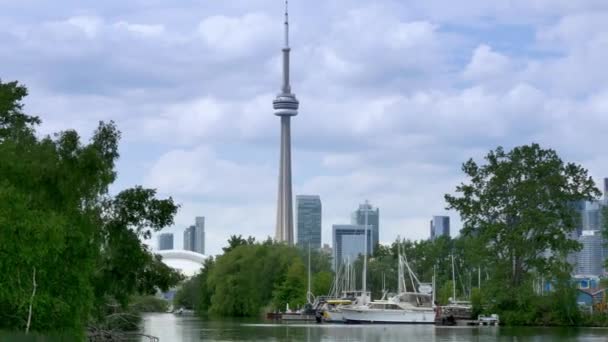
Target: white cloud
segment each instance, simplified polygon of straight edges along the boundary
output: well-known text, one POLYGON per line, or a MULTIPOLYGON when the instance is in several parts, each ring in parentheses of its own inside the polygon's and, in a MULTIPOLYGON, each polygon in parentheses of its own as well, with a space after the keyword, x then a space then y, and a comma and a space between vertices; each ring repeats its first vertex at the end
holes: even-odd
MULTIPOLYGON (((79 16, 77 17, 73 17, 66 20, 65 23, 73 26, 79 29, 90 39, 95 37, 99 31, 103 24, 103 20, 97 17, 83 16, 79 16)), ((57 23, 60 25, 63 23, 57 23)))
POLYGON ((144 36, 150 37, 155 36, 162 35, 165 31, 165 27, 162 25, 154 25, 138 24, 134 24, 123 21, 120 21, 115 24, 116 28, 125 29, 130 32, 144 36))
POLYGON ((464 72, 465 79, 482 81, 493 78, 504 76, 511 68, 511 64, 508 57, 494 51, 490 46, 484 44, 477 47, 473 53, 472 57, 464 72))
POLYGON ((199 24, 198 31, 205 43, 213 50, 219 50, 224 56, 231 55, 237 56, 248 55, 266 45, 274 37, 278 38, 278 27, 273 20, 263 13, 248 13, 241 17, 232 17, 220 15, 206 18, 199 24))
POLYGON ((202 196, 219 201, 230 201, 247 202, 275 185, 273 174, 276 174, 270 166, 262 163, 249 164, 239 163, 221 158, 214 150, 206 146, 201 146, 191 149, 177 149, 166 152, 156 161, 146 174, 144 183, 149 186, 158 187, 161 192, 167 194, 174 194, 182 196, 202 196))

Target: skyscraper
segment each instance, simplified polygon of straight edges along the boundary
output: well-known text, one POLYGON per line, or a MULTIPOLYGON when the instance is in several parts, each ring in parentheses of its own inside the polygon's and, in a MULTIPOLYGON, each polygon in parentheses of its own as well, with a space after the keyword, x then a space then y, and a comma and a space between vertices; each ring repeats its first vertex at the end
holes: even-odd
POLYGON ((372 242, 372 230, 371 226, 366 227, 358 225, 332 225, 333 259, 333 264, 334 270, 337 270, 340 265, 345 262, 354 262, 359 256, 365 254, 365 231, 367 234, 367 246, 368 254, 373 254, 374 246, 372 242))
POLYGON ((371 227, 372 231, 372 245, 376 247, 379 243, 379 208, 373 208, 371 204, 366 201, 365 203, 359 205, 359 207, 352 215, 351 220, 351 224, 365 226, 365 215, 367 211, 367 224, 371 227))
POLYGON ((184 238, 183 249, 196 252, 201 254, 205 254, 205 238, 204 217, 195 217, 195 224, 185 229, 184 234, 184 238))
POLYGON ((283 72, 283 78, 281 91, 276 97, 273 102, 274 114, 281 118, 280 166, 279 171, 278 199, 277 204, 277 218, 275 235, 275 239, 293 246, 293 220, 292 197, 291 160, 291 150, 290 121, 291 117, 298 114, 299 103, 295 96, 291 91, 290 80, 290 59, 288 7, 287 0, 285 2, 285 21, 284 23, 285 45, 282 50, 283 72))
POLYGON ((603 274, 604 258, 604 249, 603 244, 604 240, 601 235, 601 231, 596 231, 584 230, 582 235, 579 238, 579 242, 582 246, 582 249, 578 252, 577 261, 576 273, 580 275, 591 275, 598 276, 603 274))
POLYGON ((195 219, 196 235, 194 250, 195 251, 201 254, 205 254, 205 217, 196 217, 195 219))
POLYGON ((320 198, 318 195, 298 195, 296 198, 296 211, 297 233, 297 245, 306 249, 309 245, 313 249, 321 249, 322 210, 322 206, 320 198))
POLYGON ((432 240, 440 236, 450 236, 450 221, 449 216, 434 216, 430 222, 430 236, 432 240))
POLYGON ((174 240, 173 242, 174 237, 172 233, 163 233, 159 235, 158 236, 158 250, 170 250, 174 248, 174 240))
POLYGON ((184 230, 183 237, 184 241, 183 242, 183 249, 186 250, 193 251, 194 249, 195 233, 195 226, 190 226, 184 230))
POLYGON ((608 178, 604 178, 604 201, 607 205, 608 203, 608 178))

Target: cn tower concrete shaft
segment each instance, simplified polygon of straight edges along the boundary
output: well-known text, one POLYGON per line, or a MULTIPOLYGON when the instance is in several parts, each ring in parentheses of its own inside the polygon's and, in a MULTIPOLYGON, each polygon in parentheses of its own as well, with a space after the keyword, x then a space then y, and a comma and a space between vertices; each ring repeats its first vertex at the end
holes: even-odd
POLYGON ((291 147, 290 116, 281 116, 281 135, 280 158, 279 181, 277 210, 276 240, 288 243, 290 245, 294 244, 293 217, 291 162, 291 147))

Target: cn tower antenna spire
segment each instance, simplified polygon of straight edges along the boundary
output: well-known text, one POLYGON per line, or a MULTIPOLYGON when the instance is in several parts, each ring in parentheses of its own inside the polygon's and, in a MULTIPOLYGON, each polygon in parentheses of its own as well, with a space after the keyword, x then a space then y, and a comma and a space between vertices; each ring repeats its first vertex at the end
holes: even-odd
POLYGON ((284 22, 285 28, 285 48, 289 48, 289 25, 288 6, 288 0, 285 0, 285 24, 284 22))

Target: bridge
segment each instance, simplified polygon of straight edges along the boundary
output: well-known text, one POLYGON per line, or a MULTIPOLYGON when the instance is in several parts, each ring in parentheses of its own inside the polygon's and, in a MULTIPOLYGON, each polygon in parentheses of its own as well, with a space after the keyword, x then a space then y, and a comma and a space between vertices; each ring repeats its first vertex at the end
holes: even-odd
POLYGON ((162 256, 162 261, 168 266, 176 269, 182 272, 186 277, 191 277, 199 273, 204 261, 209 257, 207 256, 193 251, 181 250, 158 250, 153 252, 161 256, 162 256))

